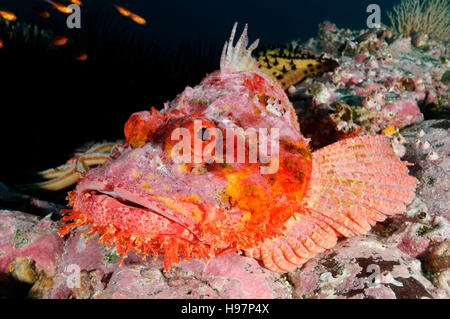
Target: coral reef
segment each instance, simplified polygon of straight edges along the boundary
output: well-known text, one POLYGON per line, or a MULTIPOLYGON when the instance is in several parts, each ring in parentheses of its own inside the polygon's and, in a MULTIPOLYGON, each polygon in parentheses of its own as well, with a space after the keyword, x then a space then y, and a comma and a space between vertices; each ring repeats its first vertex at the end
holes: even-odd
POLYGON ((388 16, 394 30, 406 37, 414 36, 419 37, 424 35, 434 37, 441 40, 448 41, 450 37, 450 27, 449 23, 450 19, 450 2, 447 0, 402 0, 400 4, 394 7, 393 12, 388 12, 388 16))
POLYGON ((336 246, 314 257, 301 267, 283 275, 269 271, 254 259, 233 253, 211 259, 208 264, 195 259, 172 266, 170 276, 164 269, 163 256, 142 258, 134 253, 120 265, 121 256, 98 242, 96 236, 88 243, 81 234, 88 229, 81 229, 63 238, 56 234, 60 206, 15 192, 0 184, 0 198, 2 202, 0 216, 0 297, 67 298, 351 298, 450 298, 449 239, 450 232, 449 189, 450 122, 448 118, 448 56, 444 45, 422 38, 396 38, 389 29, 353 31, 340 29, 330 22, 320 24, 318 37, 301 46, 318 53, 323 51, 340 63, 338 68, 317 78, 309 78, 289 90, 304 131, 311 139, 315 148, 355 134, 372 134, 381 132, 392 137, 396 152, 412 165, 409 172, 419 180, 414 200, 407 208, 406 214, 392 217, 378 224, 367 234, 340 241, 336 246))
POLYGON ((289 90, 298 114, 303 133, 311 138, 314 146, 319 147, 340 139, 357 134, 375 134, 392 127, 397 130, 427 118, 448 118, 450 113, 448 84, 445 83, 445 75, 448 69, 448 52, 443 44, 435 42, 419 49, 413 45, 410 38, 396 38, 388 28, 384 27, 377 30, 368 30, 352 31, 338 28, 330 22, 324 22, 319 27, 319 36, 306 41, 303 46, 314 52, 324 51, 336 60, 340 65, 333 72, 329 72, 318 78, 309 78, 289 90))
POLYGON ((349 298, 353 299, 372 298, 390 299, 415 298, 425 298, 442 297, 443 292, 433 291, 432 284, 422 275, 420 263, 417 259, 412 258, 396 248, 382 243, 376 237, 364 236, 341 242, 333 252, 325 255, 321 258, 310 261, 302 268, 288 274, 289 282, 293 283, 293 298, 349 298))

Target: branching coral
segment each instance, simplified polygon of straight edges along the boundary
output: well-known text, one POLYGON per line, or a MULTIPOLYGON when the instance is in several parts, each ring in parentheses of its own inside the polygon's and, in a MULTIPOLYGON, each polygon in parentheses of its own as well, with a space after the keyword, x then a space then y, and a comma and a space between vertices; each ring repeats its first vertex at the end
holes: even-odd
POLYGON ((406 37, 410 36, 417 32, 421 32, 441 40, 447 41, 450 37, 450 28, 449 24, 450 18, 450 0, 402 0, 401 3, 393 8, 393 12, 388 12, 388 16, 394 29, 406 37))

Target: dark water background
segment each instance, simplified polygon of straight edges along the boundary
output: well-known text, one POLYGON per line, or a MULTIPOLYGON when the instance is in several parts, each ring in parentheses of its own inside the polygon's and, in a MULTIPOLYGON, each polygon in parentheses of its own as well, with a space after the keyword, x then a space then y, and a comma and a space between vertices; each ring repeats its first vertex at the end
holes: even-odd
MULTIPOLYGON (((145 27, 134 25, 128 22, 128 31, 137 33, 154 34, 162 41, 176 45, 185 39, 198 40, 198 39, 221 43, 226 39, 234 22, 246 23, 250 25, 250 37, 255 38, 260 38, 262 43, 283 42, 290 41, 297 38, 308 38, 316 34, 318 23, 329 20, 341 27, 353 29, 360 29, 365 27, 367 6, 372 3, 378 4, 382 11, 382 22, 388 23, 386 12, 401 0, 294 0, 287 1, 249 0, 230 0, 226 1, 200 0, 193 1, 185 0, 158 1, 150 0, 83 0, 82 13, 85 18, 94 14, 102 20, 109 20, 110 24, 118 23, 119 17, 111 3, 125 7, 146 18, 148 23, 145 27)), ((0 0, 0 7, 12 10, 24 19, 34 21, 43 20, 32 15, 29 9, 40 4, 46 8, 45 2, 40 0, 0 0)))
MULTIPOLYGON (((367 5, 375 1, 356 0, 350 1, 242 1, 118 1, 114 3, 128 8, 146 19, 147 25, 139 25, 118 14, 109 0, 84 0, 82 8, 82 24, 80 30, 68 30, 65 24, 66 15, 50 9, 51 19, 43 19, 33 14, 31 9, 35 7, 51 9, 44 1, 28 0, 0 0, 0 9, 12 10, 18 17, 19 22, 38 26, 42 30, 50 30, 57 35, 66 35, 72 40, 68 45, 58 48, 50 47, 45 39, 28 34, 16 24, 14 36, 0 52, 0 181, 9 185, 29 182, 31 172, 63 164, 72 151, 89 141, 113 140, 123 138, 123 125, 131 113, 154 106, 160 108, 163 102, 173 99, 187 85, 195 85, 208 73, 218 68, 220 52, 234 22, 240 22, 239 34, 245 22, 249 24, 250 41, 260 37, 262 45, 278 42, 285 42, 300 38, 305 40, 316 35, 318 23, 329 20, 341 27, 365 29, 367 5), (86 50, 90 57, 84 62, 75 61, 73 53, 86 50)), ((388 23, 386 14, 397 1, 377 1, 382 10, 382 22, 388 23)), ((5 37, 9 29, 0 28, 0 38, 5 37)))

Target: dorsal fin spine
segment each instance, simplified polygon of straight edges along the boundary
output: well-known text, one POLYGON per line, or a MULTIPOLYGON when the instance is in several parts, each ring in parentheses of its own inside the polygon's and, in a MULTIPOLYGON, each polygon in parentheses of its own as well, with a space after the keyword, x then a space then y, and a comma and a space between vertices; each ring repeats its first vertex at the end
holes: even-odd
POLYGON ((233 46, 234 37, 236 32, 237 24, 236 22, 234 25, 228 42, 225 43, 222 53, 220 64, 220 68, 221 72, 237 72, 247 70, 258 70, 259 62, 251 56, 252 51, 258 46, 259 38, 255 41, 246 49, 248 43, 247 28, 246 24, 243 32, 235 46, 233 46))

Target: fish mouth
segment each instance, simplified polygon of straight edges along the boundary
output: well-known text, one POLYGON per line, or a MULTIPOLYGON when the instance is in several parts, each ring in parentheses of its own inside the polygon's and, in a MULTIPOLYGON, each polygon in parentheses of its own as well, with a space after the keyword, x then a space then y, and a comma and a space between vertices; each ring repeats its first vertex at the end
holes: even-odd
POLYGON ((147 195, 137 195, 121 187, 109 187, 101 182, 90 182, 86 184, 81 184, 77 187, 74 205, 74 209, 86 213, 99 223, 105 226, 110 223, 121 228, 143 234, 147 236, 170 235, 175 235, 190 241, 200 241, 200 223, 195 219, 190 217, 189 211, 179 205, 175 205, 167 206, 166 199, 155 196, 147 195))

